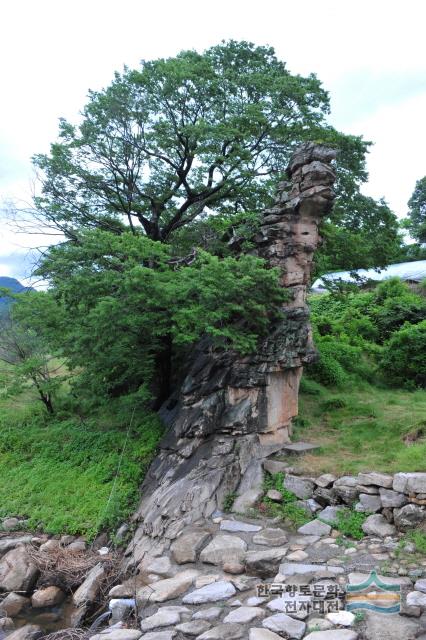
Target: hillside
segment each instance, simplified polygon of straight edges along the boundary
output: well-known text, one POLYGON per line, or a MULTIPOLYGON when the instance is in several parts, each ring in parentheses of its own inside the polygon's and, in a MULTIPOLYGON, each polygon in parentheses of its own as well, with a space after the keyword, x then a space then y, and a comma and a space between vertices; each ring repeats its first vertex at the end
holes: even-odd
MULTIPOLYGON (((21 293, 27 291, 32 289, 30 288, 26 287, 20 283, 17 279, 9 277, 0 276, 0 289, 8 289, 14 294, 21 293)), ((0 313, 7 308, 10 304, 11 298, 4 296, 0 296, 0 313)))

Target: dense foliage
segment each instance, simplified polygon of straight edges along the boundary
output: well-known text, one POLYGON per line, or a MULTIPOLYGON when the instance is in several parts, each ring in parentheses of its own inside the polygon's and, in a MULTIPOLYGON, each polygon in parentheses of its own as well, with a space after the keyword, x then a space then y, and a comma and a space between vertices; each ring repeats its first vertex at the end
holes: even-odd
POLYGON ((408 217, 406 226, 409 230, 411 235, 420 243, 426 243, 426 176, 417 181, 414 191, 408 203, 409 209, 408 217))
POLYGON ((207 49, 204 53, 184 51, 173 58, 141 62, 141 69, 116 73, 113 83, 101 92, 90 92, 79 127, 62 119, 58 141, 51 146, 50 153, 35 156, 34 163, 41 181, 41 191, 35 201, 34 215, 75 242, 80 230, 96 228, 118 234, 128 231, 174 245, 177 252, 185 245, 201 246, 210 251, 217 249, 219 229, 211 217, 238 224, 242 214, 248 218, 271 203, 277 182, 284 173, 290 154, 298 144, 309 139, 338 148, 335 210, 323 229, 326 242, 320 252, 318 268, 321 273, 338 268, 351 269, 389 264, 397 254, 400 242, 396 217, 383 201, 378 202, 361 194, 360 185, 366 180, 365 157, 369 145, 360 137, 341 134, 328 125, 329 97, 315 76, 293 76, 272 49, 243 42, 230 41, 207 49))
POLYGON ((210 48, 201 54, 194 51, 183 51, 174 58, 143 61, 139 70, 124 69, 104 91, 91 92, 79 127, 61 120, 59 141, 52 145, 50 154, 38 155, 33 160, 42 180, 42 192, 35 202, 36 209, 43 218, 73 240, 77 229, 94 227, 120 234, 128 227, 134 234, 143 231, 150 239, 169 241, 174 232, 189 224, 204 212, 227 213, 258 211, 270 202, 278 177, 283 174, 291 152, 302 140, 321 140, 341 149, 339 164, 339 192, 343 195, 358 193, 358 184, 366 178, 364 156, 368 145, 358 137, 340 134, 328 125, 329 97, 314 74, 304 78, 290 74, 271 48, 231 41, 210 48))
POLYGON ((79 386, 79 393, 104 398, 132 393, 146 400, 151 396, 159 402, 169 393, 173 362, 203 335, 209 337, 214 345, 220 345, 245 353, 255 350, 259 335, 265 334, 285 295, 279 284, 276 270, 264 268, 262 260, 249 256, 219 258, 204 251, 197 252, 191 264, 176 267, 175 263, 170 264, 170 246, 127 232, 118 236, 109 232, 97 230, 81 232, 81 243, 71 242, 52 248, 39 271, 48 274, 53 287, 48 292, 25 295, 13 312, 15 318, 24 324, 29 324, 46 337, 55 352, 65 358, 69 369, 74 373, 73 384, 79 386))
POLYGON ((48 153, 33 158, 42 185, 32 214, 64 234, 65 242, 46 251, 37 272, 50 283, 49 293, 33 295, 15 311, 17 321, 33 324, 48 340, 52 351, 65 358, 76 386, 96 399, 135 394, 145 400, 152 396, 155 407, 169 394, 173 370, 179 374, 185 351, 204 334, 218 344, 245 353, 255 350, 258 338, 265 333, 282 299, 275 271, 244 253, 258 227, 260 211, 272 201, 274 190, 296 145, 309 139, 337 147, 337 203, 331 218, 324 225, 326 244, 319 257, 320 269, 384 265, 390 260, 399 242, 395 217, 384 202, 377 202, 360 194, 360 185, 366 180, 365 155, 369 145, 359 137, 341 134, 328 125, 329 99, 316 76, 292 76, 271 48, 231 41, 209 48, 203 54, 185 50, 173 58, 142 62, 139 70, 124 69, 105 90, 90 93, 79 126, 61 120, 59 138, 48 153), (238 259, 229 248, 238 246, 238 259))
POLYGON ((398 330, 393 333, 385 345, 380 363, 385 378, 395 385, 402 386, 406 385, 411 382, 414 387, 421 387, 426 388, 426 319, 416 324, 406 323, 398 330))
POLYGON ((425 386, 424 366, 420 362, 424 355, 424 321, 426 317, 426 299, 420 292, 416 293, 397 278, 385 281, 370 291, 355 291, 344 294, 328 294, 311 297, 310 301, 316 343, 320 354, 319 360, 308 369, 308 375, 325 385, 342 385, 352 376, 371 381, 388 383, 403 386, 425 386))
POLYGON ((53 419, 35 409, 31 402, 8 407, 0 398, 0 517, 17 515, 29 517, 29 527, 57 534, 61 533, 84 534, 90 539, 103 529, 117 527, 135 508, 139 495, 139 484, 152 457, 161 433, 161 425, 156 415, 148 414, 132 418, 131 413, 111 404, 108 413, 81 420, 77 416, 59 415, 53 419))

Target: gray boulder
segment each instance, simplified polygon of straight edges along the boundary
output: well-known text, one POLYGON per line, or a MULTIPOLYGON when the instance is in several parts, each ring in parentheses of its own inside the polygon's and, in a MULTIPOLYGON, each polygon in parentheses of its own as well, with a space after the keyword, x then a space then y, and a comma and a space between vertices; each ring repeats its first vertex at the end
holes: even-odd
POLYGON ((383 538, 387 536, 393 536, 396 532, 395 526, 389 524, 385 518, 380 514, 375 514, 368 517, 365 521, 362 526, 362 530, 368 535, 378 536, 383 538))
POLYGON ((211 536, 210 532, 202 529, 193 528, 183 532, 171 545, 171 552, 173 558, 177 564, 183 564, 193 562, 195 562, 199 551, 205 543, 211 536))
POLYGON ((261 531, 253 536, 253 543, 258 545, 273 546, 271 547, 281 546, 286 543, 287 537, 285 533, 282 529, 276 528, 266 528, 261 531))
POLYGON ((394 518, 395 526, 401 531, 407 531, 423 523, 426 518, 426 513, 425 508, 414 504, 408 504, 401 508, 394 510, 394 518))
POLYGON ((302 621, 297 620, 283 613, 278 613, 263 620, 262 625, 264 627, 279 634, 284 634, 284 637, 294 638, 300 640, 304 635, 306 628, 306 624, 302 621))
POLYGON ((326 488, 321 487, 317 487, 314 492, 313 498, 323 506, 339 504, 339 498, 332 487, 326 488))
POLYGON ((246 571, 248 575, 257 576, 264 578, 271 577, 276 573, 276 569, 282 559, 285 555, 287 551, 287 547, 278 547, 259 551, 248 551, 245 557, 245 561, 246 571))
POLYGON ((236 594, 236 590, 232 583, 225 581, 219 581, 205 586, 190 593, 185 596, 182 601, 185 604, 201 604, 220 601, 231 597, 236 594))
POLYGON ((323 474, 314 480, 315 484, 320 487, 325 488, 330 486, 336 481, 336 477, 332 474, 323 474))
POLYGON ((310 480, 304 479, 297 476, 291 475, 286 475, 283 483, 285 488, 289 491, 295 495, 300 499, 307 499, 312 497, 314 492, 315 487, 314 483, 310 480))
POLYGON ((328 506, 316 515, 317 517, 324 522, 329 523, 333 525, 337 524, 338 520, 338 513, 345 510, 345 506, 328 506))
POLYGON ((238 607, 234 607, 231 611, 223 620, 225 623, 229 623, 246 624, 251 622, 258 618, 262 618, 265 614, 265 611, 261 607, 251 606, 242 606, 238 607))
POLYGON ((417 580, 414 586, 415 590, 422 592, 426 594, 426 579, 420 579, 418 580, 417 580))
POLYGON ((341 567, 333 566, 325 564, 313 564, 291 563, 285 563, 279 566, 279 574, 287 578, 288 577, 296 575, 303 575, 312 573, 314 574, 318 573, 327 572, 333 574, 339 574, 344 572, 344 569, 341 567))
POLYGON ((207 546, 203 550, 200 555, 201 562, 216 565, 222 565, 228 562, 242 562, 248 545, 239 537, 226 534, 220 534, 215 536, 207 546))
POLYGON ((412 591, 407 594, 406 601, 407 605, 410 606, 418 607, 422 608, 426 608, 426 593, 419 591, 412 591))
POLYGON ((395 474, 393 484, 393 490, 399 492, 409 494, 426 493, 426 473, 415 472, 413 473, 399 473, 395 474))
POLYGON ((274 475, 278 473, 285 473, 288 466, 287 464, 281 461, 275 460, 265 460, 263 463, 263 468, 264 470, 272 475, 274 475))
POLYGON ((199 572, 195 570, 187 570, 176 574, 173 578, 169 578, 155 582, 147 586, 140 588, 137 592, 137 601, 139 606, 149 603, 157 603, 171 600, 185 593, 191 587, 199 572))
POLYGON ((238 624, 232 623, 224 623, 216 626, 197 637, 197 640, 237 640, 241 638, 245 635, 245 630, 243 626, 238 624))
POLYGON ((374 485, 388 489, 392 488, 393 482, 393 476, 389 474, 374 472, 370 472, 366 473, 358 473, 358 483, 362 485, 374 485))
POLYGON ((383 508, 399 508, 407 504, 408 500, 406 496, 402 493, 397 492, 391 489, 380 488, 379 492, 381 501, 383 508))
POLYGON ((365 621, 363 624, 365 630, 364 633, 365 640, 415 640, 419 630, 419 624, 406 616, 390 615, 385 615, 378 613, 365 611, 365 621))
POLYGON ((374 513, 378 512, 382 507, 382 503, 380 497, 376 495, 364 494, 361 493, 359 496, 359 500, 365 512, 374 513))
POLYGON ((263 490, 260 488, 254 488, 246 491, 242 494, 237 497, 234 502, 232 508, 232 512, 237 513, 245 513, 249 510, 255 507, 256 505, 261 499, 263 495, 263 490))
POLYGON ((337 485, 337 481, 333 487, 333 489, 336 495, 347 504, 351 505, 358 499, 359 491, 358 485, 353 486, 344 484, 337 485))
POLYGON ((307 523, 298 528, 298 533, 305 535, 311 535, 318 536, 329 535, 331 531, 331 526, 317 519, 307 523))
POLYGON ((11 592, 15 591, 17 592, 26 593, 30 591, 34 585, 39 574, 39 570, 28 554, 25 546, 19 546, 5 554, 0 561, 0 590, 11 592))
POLYGON ((262 527, 258 525, 254 525, 249 523, 243 522, 236 520, 223 520, 220 524, 220 530, 223 531, 233 532, 254 533, 261 531, 262 527))
MULTIPOLYGON (((116 628, 117 629, 109 628, 111 629, 106 629, 90 637, 90 640, 137 640, 142 636, 142 632, 138 629, 134 629, 116 628)), ((169 635, 160 636, 156 634, 151 636, 151 640, 170 640, 175 636, 171 636, 169 631, 169 635)), ((143 636, 144 639, 147 639, 150 634, 148 634, 143 636)))
POLYGON ((160 608, 156 613, 150 616, 143 618, 141 623, 141 627, 142 631, 148 631, 159 628, 163 627, 172 626, 180 623, 180 615, 177 611, 164 610, 160 608))
POLYGON ((211 627, 210 623, 204 620, 194 620, 180 624, 175 627, 177 631, 179 631, 185 635, 190 636, 198 636, 207 631, 211 627))
MULTIPOLYGON (((332 629, 334 630, 319 631, 315 631, 310 633, 306 636, 304 640, 358 640, 359 635, 356 631, 345 629, 332 629)), ((377 640, 381 637, 377 635, 376 640, 377 640)))
POLYGON ((91 569, 84 581, 73 595, 73 601, 76 607, 79 607, 87 603, 94 602, 99 594, 103 578, 105 577, 105 570, 102 564, 100 562, 91 569))

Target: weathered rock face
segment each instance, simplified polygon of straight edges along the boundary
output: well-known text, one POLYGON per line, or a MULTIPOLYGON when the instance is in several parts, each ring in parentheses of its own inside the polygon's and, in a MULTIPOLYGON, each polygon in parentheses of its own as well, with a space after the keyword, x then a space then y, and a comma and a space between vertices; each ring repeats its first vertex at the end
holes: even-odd
POLYGON ((289 441, 292 418, 297 415, 298 388, 303 366, 315 358, 305 297, 312 266, 313 254, 319 242, 318 228, 322 217, 330 211, 335 196, 332 190, 335 174, 330 164, 336 152, 321 146, 310 143, 301 147, 293 156, 287 171, 290 181, 280 182, 276 204, 264 212, 263 222, 254 240, 255 246, 253 253, 265 259, 269 265, 280 269, 282 286, 289 291, 288 301, 283 305, 281 318, 255 354, 243 358, 234 353, 215 350, 209 342, 201 342, 195 351, 189 370, 178 395, 163 407, 162 416, 169 428, 158 455, 151 467, 144 483, 142 501, 136 517, 141 523, 128 549, 129 565, 137 565, 147 552, 151 555, 161 553, 159 544, 175 539, 182 529, 202 517, 209 517, 222 503, 228 494, 236 492, 241 495, 259 486, 262 478, 262 460, 289 441))

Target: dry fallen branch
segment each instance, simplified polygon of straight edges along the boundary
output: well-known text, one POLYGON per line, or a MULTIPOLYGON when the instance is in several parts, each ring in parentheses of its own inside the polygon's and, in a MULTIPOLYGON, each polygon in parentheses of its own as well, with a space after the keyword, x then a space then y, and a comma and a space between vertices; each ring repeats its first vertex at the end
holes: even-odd
POLYGON ((48 551, 42 551, 31 544, 28 548, 28 554, 39 569, 41 575, 38 581, 38 587, 53 585, 57 586, 66 591, 75 590, 84 580, 88 572, 98 563, 102 563, 106 571, 102 592, 105 593, 115 582, 119 575, 118 557, 112 554, 101 556, 96 552, 88 550, 82 551, 59 547, 48 551))
POLYGON ((73 628, 68 628, 53 632, 45 636, 44 636, 42 640, 86 640, 90 637, 91 633, 87 629, 73 628))

